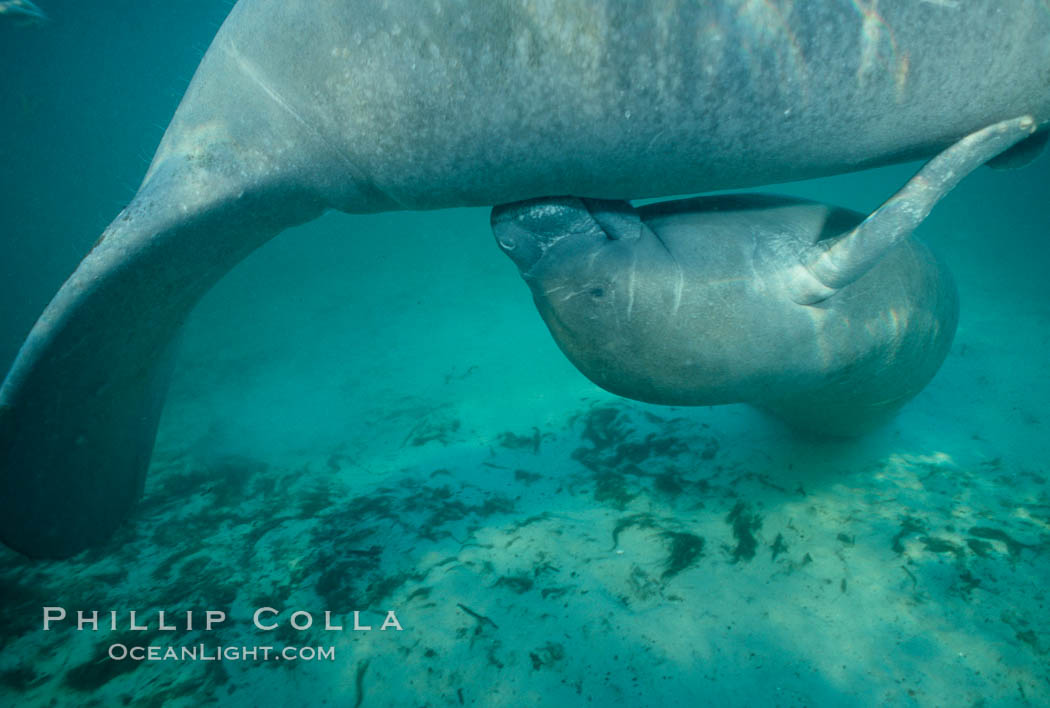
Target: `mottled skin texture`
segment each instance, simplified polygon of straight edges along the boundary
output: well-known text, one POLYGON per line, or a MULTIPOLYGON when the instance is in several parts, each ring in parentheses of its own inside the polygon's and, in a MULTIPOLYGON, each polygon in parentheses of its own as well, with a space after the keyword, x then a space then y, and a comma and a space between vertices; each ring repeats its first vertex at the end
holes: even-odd
POLYGON ((288 178, 292 171, 330 205, 350 211, 497 204, 551 193, 628 199, 761 184, 839 172, 934 153, 961 136, 1002 119, 1031 112, 1042 123, 1050 116, 1050 7, 1042 0, 967 2, 958 7, 914 0, 870 2, 835 0, 808 2, 492 2, 391 2, 385 7, 346 0, 305 3, 253 0, 237 5, 202 65, 201 79, 194 82, 157 156, 157 162, 226 146, 227 141, 251 135, 252 154, 222 157, 244 164, 252 175, 288 178), (296 170, 282 163, 295 153, 296 170))
MULTIPOLYGON (((636 238, 612 239, 590 218, 586 203, 570 198, 544 201, 547 217, 573 226, 523 272, 541 315, 562 351, 591 380, 613 393, 648 402, 677 405, 711 405, 746 402, 771 411, 796 427, 825 434, 854 435, 885 421, 932 379, 947 353, 956 328, 958 305, 954 282, 941 263, 913 237, 898 244, 861 278, 818 305, 802 305, 792 301, 791 274, 800 254, 817 241, 843 235, 865 219, 862 214, 812 202, 761 195, 733 195, 666 202, 639 209, 643 225, 636 238)), ((497 238, 510 255, 522 244, 507 235, 500 222, 515 217, 504 210, 495 215, 497 238)))
POLYGON ((106 538, 130 509, 141 490, 163 397, 175 332, 201 294, 247 253, 283 229, 333 208, 353 212, 491 204, 552 194, 634 198, 777 181, 840 172, 932 153, 966 133, 1006 117, 1030 113, 1043 125, 1050 117, 1050 13, 1045 0, 983 0, 950 5, 913 0, 867 2, 620 2, 462 0, 458 2, 343 0, 242 0, 233 9, 188 88, 136 197, 53 300, 29 336, 0 392, 0 539, 31 556, 64 556, 106 538))

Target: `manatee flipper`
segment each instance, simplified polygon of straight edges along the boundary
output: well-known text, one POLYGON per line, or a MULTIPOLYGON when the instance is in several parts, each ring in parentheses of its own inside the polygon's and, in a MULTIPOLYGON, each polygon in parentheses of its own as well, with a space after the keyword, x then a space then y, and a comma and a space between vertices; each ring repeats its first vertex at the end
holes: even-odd
POLYGON ((928 215, 937 202, 949 193, 964 177, 992 158, 1003 153, 1032 134, 1036 127, 1034 119, 1029 115, 997 123, 966 136, 933 158, 901 189, 850 232, 836 238, 819 241, 800 255, 800 264, 792 274, 788 285, 793 301, 807 305, 821 302, 864 275, 895 245, 910 236, 928 215))
MULTIPOLYGON (((316 217, 328 206, 354 207, 358 191, 344 155, 274 87, 273 73, 286 66, 266 40, 243 48, 238 42, 238 19, 253 12, 253 3, 237 3, 204 58, 168 128, 138 192, 59 291, 30 332, 0 390, 0 541, 32 557, 65 557, 105 540, 127 516, 142 491, 181 325, 200 297, 236 263, 282 230, 316 217)), ((387 206, 379 197, 370 199, 377 209, 387 206)))
POLYGON ((1050 131, 1044 130, 1026 138, 989 161, 988 166, 994 169, 1014 169, 1026 166, 1035 160, 1044 150, 1050 137, 1050 131))
POLYGON ((180 326, 201 295, 239 260, 286 226, 315 216, 321 208, 308 198, 299 209, 286 190, 226 188, 175 159, 155 170, 134 200, 107 229, 98 243, 54 298, 29 335, 0 391, 0 538, 11 547, 33 557, 65 557, 107 538, 140 497, 169 378, 180 326))

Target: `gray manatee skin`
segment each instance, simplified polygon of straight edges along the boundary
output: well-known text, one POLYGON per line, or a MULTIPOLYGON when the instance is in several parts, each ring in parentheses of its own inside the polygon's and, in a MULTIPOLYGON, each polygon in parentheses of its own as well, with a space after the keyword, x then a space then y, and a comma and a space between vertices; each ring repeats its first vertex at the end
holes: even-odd
POLYGON ((1044 0, 976 0, 960 3, 883 0, 878 6, 829 0, 759 3, 743 0, 637 3, 614 0, 466 0, 424 3, 410 0, 239 0, 204 57, 133 200, 113 221, 36 323, 0 389, 0 540, 31 557, 64 557, 109 538, 141 495, 181 324, 202 294, 238 261, 280 231, 332 209, 356 212, 495 204, 554 194, 630 199, 828 175, 931 154, 965 134, 1008 117, 1029 114, 1044 128, 1050 116, 1050 14, 1044 0))
POLYGON ((866 218, 860 213, 818 203, 768 195, 727 195, 658 203, 638 209, 641 222, 631 238, 610 238, 591 212, 613 208, 609 204, 562 197, 498 209, 493 217, 500 246, 519 264, 540 313, 561 350, 591 381, 618 395, 652 403, 676 405, 751 404, 771 412, 797 428, 829 435, 858 435, 884 422, 929 382, 945 358, 956 330, 959 303, 953 279, 940 261, 913 236, 900 241, 861 277, 821 303, 806 306, 792 300, 792 275, 802 253, 815 243, 847 234, 866 218), (561 237, 531 253, 527 251, 535 233, 569 226, 561 237), (531 230, 506 228, 513 221, 531 230))

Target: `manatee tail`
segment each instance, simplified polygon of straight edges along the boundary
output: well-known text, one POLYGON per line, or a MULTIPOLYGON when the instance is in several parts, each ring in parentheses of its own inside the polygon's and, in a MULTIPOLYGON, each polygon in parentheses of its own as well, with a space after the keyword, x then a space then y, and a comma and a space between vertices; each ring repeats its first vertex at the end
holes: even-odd
POLYGON ((180 327, 197 300, 221 276, 248 253, 287 226, 313 217, 322 209, 317 200, 277 186, 249 191, 207 183, 209 177, 183 159, 173 158, 156 166, 132 203, 116 219, 51 302, 30 333, 0 391, 0 539, 9 546, 32 557, 66 557, 106 539, 122 521, 141 494, 168 383, 180 327))
POLYGON ((939 201, 972 171, 1031 135, 1037 126, 1032 116, 1023 116, 997 123, 966 136, 933 158, 901 189, 853 230, 839 237, 818 242, 801 255, 800 264, 791 283, 792 299, 800 304, 809 305, 825 300, 866 273, 895 245, 912 234, 939 201))

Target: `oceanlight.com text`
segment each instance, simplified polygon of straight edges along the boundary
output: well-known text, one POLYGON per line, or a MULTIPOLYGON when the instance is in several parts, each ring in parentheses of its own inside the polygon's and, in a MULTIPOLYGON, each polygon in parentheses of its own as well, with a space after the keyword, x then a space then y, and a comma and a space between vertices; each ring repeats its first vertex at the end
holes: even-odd
POLYGON ((110 660, 120 661, 128 660, 135 661, 268 661, 278 660, 293 661, 335 661, 335 646, 303 647, 288 646, 281 648, 270 646, 209 646, 204 644, 177 646, 132 646, 117 643, 110 645, 107 653, 110 660))

